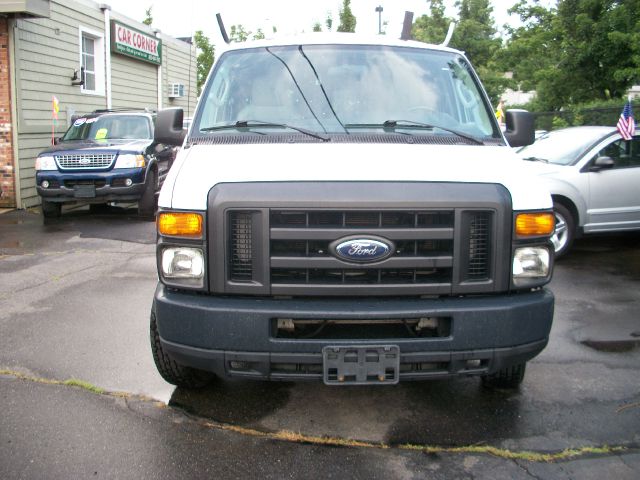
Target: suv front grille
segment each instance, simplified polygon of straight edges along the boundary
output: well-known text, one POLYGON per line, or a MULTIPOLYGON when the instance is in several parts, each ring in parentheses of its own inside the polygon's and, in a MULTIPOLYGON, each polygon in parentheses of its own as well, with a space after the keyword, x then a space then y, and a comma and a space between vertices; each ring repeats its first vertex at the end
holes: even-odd
POLYGON ((66 155, 55 155, 55 159, 60 169, 86 169, 107 168, 111 166, 116 156, 115 154, 68 154, 66 155))

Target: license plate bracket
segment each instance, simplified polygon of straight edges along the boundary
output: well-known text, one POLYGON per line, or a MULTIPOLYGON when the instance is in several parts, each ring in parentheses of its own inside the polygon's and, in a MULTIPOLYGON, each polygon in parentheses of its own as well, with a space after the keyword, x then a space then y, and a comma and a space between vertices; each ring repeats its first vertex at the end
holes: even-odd
POLYGON ((399 380, 399 369, 400 351, 398 345, 383 345, 359 346, 328 346, 323 348, 323 380, 326 385, 366 385, 397 384, 399 380))
POLYGON ((96 189, 95 185, 91 184, 92 185, 76 185, 74 188, 74 198, 96 198, 96 189))

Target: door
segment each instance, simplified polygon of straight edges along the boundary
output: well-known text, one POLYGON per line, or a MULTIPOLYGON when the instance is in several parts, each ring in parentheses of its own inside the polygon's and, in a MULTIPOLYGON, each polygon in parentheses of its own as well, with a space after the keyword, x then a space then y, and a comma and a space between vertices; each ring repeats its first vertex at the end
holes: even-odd
POLYGON ((635 136, 632 140, 626 141, 618 137, 602 148, 594 155, 588 165, 592 166, 596 158, 603 156, 610 157, 614 162, 613 166, 596 172, 588 171, 589 185, 587 223, 584 227, 585 232, 640 229, 640 136, 635 136))

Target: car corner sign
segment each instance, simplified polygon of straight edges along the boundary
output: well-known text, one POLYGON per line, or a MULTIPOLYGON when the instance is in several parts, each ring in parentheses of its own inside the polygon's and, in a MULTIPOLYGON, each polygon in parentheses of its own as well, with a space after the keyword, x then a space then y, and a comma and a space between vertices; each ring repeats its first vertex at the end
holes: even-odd
POLYGON ((158 65, 162 64, 162 43, 160 39, 133 28, 112 19, 111 24, 111 51, 115 52, 158 65))

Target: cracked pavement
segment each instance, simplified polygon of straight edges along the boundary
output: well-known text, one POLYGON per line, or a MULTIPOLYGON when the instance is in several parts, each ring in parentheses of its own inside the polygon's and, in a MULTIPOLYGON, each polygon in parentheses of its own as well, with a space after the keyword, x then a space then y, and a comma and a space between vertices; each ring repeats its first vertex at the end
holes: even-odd
POLYGON ((93 217, 84 209, 65 213, 60 220, 44 224, 36 213, 16 211, 0 215, 0 371, 0 409, 0 478, 182 478, 345 478, 640 478, 640 383, 637 379, 640 355, 636 333, 640 330, 640 237, 636 234, 592 238, 578 241, 574 252, 558 263, 551 287, 556 296, 556 314, 550 344, 540 356, 530 362, 524 384, 518 392, 483 390, 477 378, 402 384, 396 387, 334 388, 312 383, 217 382, 205 391, 187 391, 167 385, 155 371, 148 342, 148 316, 156 280, 153 223, 138 220, 133 209, 114 209, 93 217), (74 386, 46 383, 35 379, 66 380, 74 377, 110 392, 124 392, 133 397, 96 394, 74 386), (319 440, 325 439, 358 440, 369 446, 339 446, 319 440), (526 456, 527 452, 552 455, 550 462, 526 456), (590 448, 606 446, 623 449, 594 454, 590 448), (569 459, 557 456, 567 449, 583 449, 569 459), (507 452, 524 455, 509 459, 507 452))

